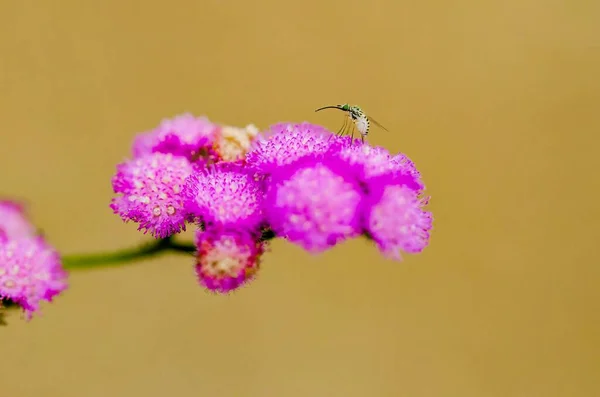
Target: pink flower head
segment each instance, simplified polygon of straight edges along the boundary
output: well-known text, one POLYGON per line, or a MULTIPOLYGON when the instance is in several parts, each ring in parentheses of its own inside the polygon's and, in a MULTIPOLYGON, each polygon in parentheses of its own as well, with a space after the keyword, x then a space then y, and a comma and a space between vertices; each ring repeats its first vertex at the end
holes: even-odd
POLYGON ((262 220, 262 203, 264 194, 261 184, 255 177, 255 173, 239 163, 221 163, 193 173, 188 179, 183 192, 184 203, 190 214, 198 218, 207 229, 213 225, 236 227, 258 232, 262 220))
POLYGON ((253 235, 240 231, 226 231, 222 229, 205 231, 198 231, 196 237, 197 252, 196 273, 200 284, 212 292, 227 293, 240 287, 253 279, 259 269, 261 255, 265 252, 266 242, 261 242, 253 235))
POLYGON ((342 143, 340 148, 336 147, 331 150, 332 154, 339 153, 339 156, 352 166, 358 178, 364 183, 368 185, 370 179, 386 174, 390 177, 396 174, 405 174, 413 176, 413 182, 410 186, 416 190, 423 190, 423 185, 415 166, 405 155, 401 154, 393 157, 385 148, 355 141, 351 143, 345 137, 340 140, 342 143))
POLYGON ((423 190, 425 187, 421 179, 421 175, 413 161, 406 155, 402 153, 400 153, 392 157, 392 162, 395 166, 398 171, 412 175, 416 182, 420 186, 419 190, 423 190))
POLYGON ((0 240, 5 239, 18 239, 27 238, 35 236, 36 232, 34 225, 30 221, 27 216, 23 204, 10 200, 0 200, 0 240))
POLYGON ((270 225, 277 235, 301 246, 309 252, 317 253, 328 249, 344 239, 358 235, 360 231, 360 220, 358 210, 363 194, 353 175, 348 173, 347 163, 336 157, 320 158, 316 156, 307 156, 299 160, 275 170, 267 193, 265 211, 270 225))
POLYGON ((212 149, 217 139, 221 127, 211 122, 205 117, 196 117, 189 113, 185 113, 177 116, 171 119, 164 119, 157 128, 149 132, 140 134, 134 139, 133 148, 133 154, 135 158, 156 152, 163 153, 169 153, 175 155, 186 157, 189 161, 195 161, 214 154, 212 149))
POLYGON ((115 213, 120 215, 124 221, 133 221, 139 224, 138 230, 149 231, 154 237, 163 238, 185 229, 185 223, 188 215, 183 202, 182 192, 186 179, 192 173, 192 166, 185 158, 161 153, 155 153, 137 158, 120 164, 117 168, 117 172, 112 181, 114 192, 121 195, 112 199, 111 207, 115 213))
POLYGON ((43 300, 51 302, 53 298, 67 288, 67 274, 62 268, 60 258, 57 252, 40 238, 24 238, 0 243, 0 299, 8 299, 22 307, 30 319, 34 312, 39 311, 39 303, 43 300))
POLYGON ((268 173, 278 166, 288 164, 305 155, 314 154, 323 154, 333 146, 336 142, 336 137, 329 131, 321 126, 304 122, 299 124, 287 123, 281 123, 271 126, 269 130, 255 141, 253 149, 247 154, 246 159, 247 163, 264 173, 268 173))
POLYGON ((417 253, 422 251, 428 244, 433 219, 431 213, 422 209, 428 202, 428 198, 420 198, 419 193, 405 183, 404 177, 388 178, 379 178, 378 183, 373 183, 373 188, 365 205, 366 209, 365 224, 367 233, 377 244, 384 255, 394 259, 401 259, 400 251, 408 253, 417 253))

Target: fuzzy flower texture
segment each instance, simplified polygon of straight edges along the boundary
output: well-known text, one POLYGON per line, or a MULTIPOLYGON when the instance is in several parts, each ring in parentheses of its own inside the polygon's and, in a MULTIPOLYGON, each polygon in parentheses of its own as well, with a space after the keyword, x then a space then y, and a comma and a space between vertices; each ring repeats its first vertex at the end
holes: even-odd
POLYGON ((42 236, 38 235, 35 226, 30 222, 22 204, 11 200, 0 200, 0 303, 17 305, 23 309, 27 319, 31 319, 32 315, 40 310, 40 303, 45 300, 51 302, 55 296, 59 294, 67 288, 67 275, 62 266, 61 260, 57 252, 42 236))
POLYGON ((260 133, 253 125, 241 128, 216 124, 206 118, 185 114, 163 122, 154 130, 140 134, 134 140, 132 158, 118 165, 112 183, 115 194, 110 207, 124 220, 135 222, 139 229, 157 238, 164 238, 185 230, 187 225, 196 225, 196 273, 199 283, 212 292, 227 293, 247 283, 257 274, 262 256, 267 250, 267 235, 283 238, 313 254, 321 253, 348 239, 363 236, 374 242, 384 256, 401 261, 401 253, 419 253, 428 245, 432 222, 432 214, 425 210, 429 198, 424 195, 425 186, 415 165, 405 154, 391 154, 386 149, 335 135, 324 127, 308 123, 278 123, 260 133))

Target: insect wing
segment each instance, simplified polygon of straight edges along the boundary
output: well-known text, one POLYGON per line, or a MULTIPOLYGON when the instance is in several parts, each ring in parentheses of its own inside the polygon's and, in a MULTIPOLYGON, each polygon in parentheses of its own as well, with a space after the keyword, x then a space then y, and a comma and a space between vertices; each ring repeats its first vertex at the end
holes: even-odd
POLYGON ((376 120, 369 116, 367 116, 369 120, 369 121, 386 131, 389 132, 389 130, 383 126, 378 122, 376 120))

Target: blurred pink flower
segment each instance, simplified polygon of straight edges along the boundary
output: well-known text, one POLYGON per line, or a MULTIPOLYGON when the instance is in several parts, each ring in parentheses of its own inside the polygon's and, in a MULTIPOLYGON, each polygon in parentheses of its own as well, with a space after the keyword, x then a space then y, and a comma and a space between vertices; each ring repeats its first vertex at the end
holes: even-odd
POLYGON ((322 159, 316 156, 308 156, 273 171, 265 206, 268 222, 277 235, 283 237, 311 252, 316 253, 323 251, 346 239, 360 234, 360 219, 358 210, 363 197, 363 192, 344 161, 334 156, 322 159))
POLYGON ((62 268, 60 257, 56 251, 41 238, 37 237, 6 241, 0 244, 0 298, 9 299, 20 306, 25 310, 27 318, 31 318, 32 314, 39 310, 39 303, 43 300, 50 301, 58 294, 67 288, 67 274, 62 268))
POLYGON ((170 119, 163 119, 159 126, 149 132, 138 134, 134 140, 132 149, 134 157, 139 157, 154 153, 169 153, 175 155, 186 157, 191 162, 197 161, 214 154, 213 148, 218 140, 220 127, 216 124, 210 122, 208 118, 204 117, 196 117, 189 113, 185 113, 176 116, 170 119))
POLYGON ((32 237, 36 234, 36 230, 34 226, 30 221, 26 215, 24 205, 18 202, 10 200, 0 200, 0 239, 19 239, 32 237))
POLYGON ((386 179, 382 178, 371 193, 366 203, 366 230, 368 234, 376 243, 383 254, 393 259, 401 259, 401 252, 412 253, 420 252, 429 244, 430 231, 432 227, 432 214, 423 209, 429 198, 420 198, 418 192, 408 186, 398 179, 386 179))

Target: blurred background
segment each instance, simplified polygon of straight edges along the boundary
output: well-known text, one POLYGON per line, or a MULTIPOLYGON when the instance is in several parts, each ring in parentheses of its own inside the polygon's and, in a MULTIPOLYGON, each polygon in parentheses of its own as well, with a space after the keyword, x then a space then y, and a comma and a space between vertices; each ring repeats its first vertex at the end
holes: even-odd
POLYGON ((346 102, 357 104, 391 131, 373 128, 368 141, 411 156, 423 174, 436 223, 430 246, 420 255, 406 256, 402 264, 384 260, 373 246, 362 240, 351 241, 318 257, 276 240, 256 281, 230 296, 212 296, 197 285, 189 257, 169 255, 123 267, 71 273, 69 290, 27 324, 17 312, 8 312, 8 327, 0 327, 0 395, 10 397, 53 396, 411 396, 600 396, 600 331, 598 165, 600 85, 600 2, 509 0, 443 2, 438 0, 300 1, 175 0, 163 2, 0 0, 0 194, 26 199, 35 222, 64 254, 121 248, 148 241, 132 224, 125 225, 108 208, 115 165, 129 155, 132 136, 156 126, 161 119, 188 111, 217 122, 241 126, 252 122, 261 128, 280 121, 309 121, 338 129, 343 116, 336 112, 313 113, 317 107, 346 102))

